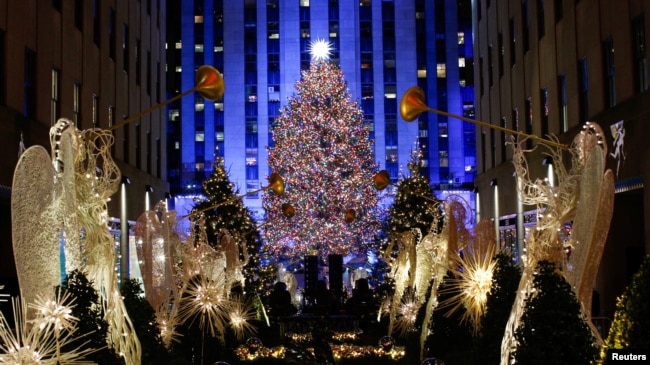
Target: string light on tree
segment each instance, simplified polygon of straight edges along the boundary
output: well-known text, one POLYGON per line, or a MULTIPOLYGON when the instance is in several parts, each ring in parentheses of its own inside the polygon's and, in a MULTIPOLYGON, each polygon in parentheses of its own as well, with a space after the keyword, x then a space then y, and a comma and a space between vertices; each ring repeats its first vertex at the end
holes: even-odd
POLYGON ((309 70, 303 71, 301 80, 296 84, 296 95, 292 96, 275 121, 272 129, 274 145, 269 148, 269 168, 285 178, 286 188, 284 195, 268 194, 263 195, 263 204, 267 214, 267 223, 264 227, 266 239, 270 249, 277 254, 286 254, 291 256, 341 254, 357 253, 368 249, 374 241, 375 235, 379 227, 375 212, 378 200, 378 191, 373 185, 373 178, 378 170, 373 157, 373 149, 368 130, 364 126, 363 113, 358 104, 352 100, 340 68, 325 61, 331 49, 329 42, 318 40, 309 45, 313 60, 309 70))

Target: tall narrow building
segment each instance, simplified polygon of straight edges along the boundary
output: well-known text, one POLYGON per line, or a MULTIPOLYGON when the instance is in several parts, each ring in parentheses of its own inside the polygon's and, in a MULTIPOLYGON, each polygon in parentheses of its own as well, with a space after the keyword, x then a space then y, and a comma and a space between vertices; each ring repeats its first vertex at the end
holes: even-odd
MULTIPOLYGON (((330 41, 333 48, 330 60, 341 67, 353 99, 359 102, 364 112, 366 125, 374 142, 375 158, 381 169, 387 169, 393 182, 410 173, 406 166, 415 150, 422 149, 423 170, 439 195, 464 191, 469 199, 475 172, 474 125, 432 113, 422 114, 418 120, 407 124, 399 115, 400 100, 405 91, 416 85, 424 89, 429 107, 459 115, 473 117, 473 89, 471 13, 470 1, 435 0, 353 1, 323 0, 264 0, 196 0, 168 3, 168 87, 176 94, 192 88, 194 83, 194 69, 203 64, 213 65, 224 74, 226 92, 222 100, 213 103, 198 96, 184 98, 169 108, 168 141, 169 180, 173 195, 178 197, 199 195, 202 181, 211 173, 215 156, 223 157, 230 177, 241 193, 250 193, 266 185, 269 173, 267 147, 273 146, 271 125, 288 98, 295 93, 294 86, 310 63, 309 43, 319 39, 330 41)), ((259 195, 254 193, 245 198, 245 204, 264 217, 259 195)))

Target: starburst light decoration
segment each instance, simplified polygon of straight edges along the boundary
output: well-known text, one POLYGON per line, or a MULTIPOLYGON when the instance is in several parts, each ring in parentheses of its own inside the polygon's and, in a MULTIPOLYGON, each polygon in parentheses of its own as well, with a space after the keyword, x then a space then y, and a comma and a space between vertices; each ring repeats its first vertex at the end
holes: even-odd
POLYGON ((317 39, 309 43, 308 50, 310 52, 312 61, 329 60, 333 47, 332 43, 323 39, 317 39))
POLYGON ((178 309, 179 322, 183 323, 187 321, 194 322, 198 316, 199 322, 199 327, 204 331, 209 331, 210 335, 214 337, 218 337, 223 343, 225 330, 227 323, 227 315, 229 308, 227 294, 225 290, 225 277, 218 275, 213 275, 209 272, 204 273, 199 273, 186 283, 182 291, 181 297, 178 309))
POLYGON ((230 307, 227 312, 228 319, 230 328, 232 329, 237 339, 241 341, 246 337, 256 333, 256 328, 250 322, 256 318, 256 311, 251 301, 246 301, 241 295, 234 295, 229 302, 230 307))
POLYGON ((12 304, 14 319, 14 326, 10 325, 4 315, 0 311, 0 364, 56 365, 60 364, 77 365, 93 363, 82 359, 97 349, 87 348, 85 343, 65 352, 61 352, 61 348, 67 346, 81 337, 76 332, 76 321, 70 316, 65 315, 70 309, 63 300, 50 301, 42 298, 34 305, 37 315, 33 321, 26 318, 28 306, 22 299, 12 299, 12 304))
POLYGON ((480 329, 480 320, 486 309, 487 296, 491 289, 493 275, 496 264, 494 258, 496 254, 496 238, 494 234, 494 224, 487 218, 480 221, 474 228, 474 235, 471 241, 460 255, 451 256, 457 266, 462 268, 446 281, 450 292, 454 293, 451 297, 440 303, 439 309, 450 307, 446 315, 449 316, 457 310, 464 309, 465 311, 461 317, 462 321, 469 320, 472 324, 476 334, 480 329))

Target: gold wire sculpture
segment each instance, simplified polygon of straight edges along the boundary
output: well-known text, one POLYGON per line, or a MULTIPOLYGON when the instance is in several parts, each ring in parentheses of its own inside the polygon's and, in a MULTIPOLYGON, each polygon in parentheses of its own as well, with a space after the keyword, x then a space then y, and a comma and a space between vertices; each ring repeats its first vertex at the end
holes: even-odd
POLYGON ((523 142, 512 142, 514 148, 513 161, 518 182, 518 191, 523 204, 537 206, 538 216, 537 224, 526 242, 526 253, 522 258, 524 266, 516 297, 505 329, 501 347, 501 365, 510 364, 510 358, 517 346, 514 334, 519 326, 527 296, 534 295, 532 285, 534 268, 539 261, 546 260, 558 263, 559 269, 571 285, 582 305, 583 316, 591 328, 597 341, 602 341, 589 318, 592 290, 603 250, 613 211, 614 180, 611 170, 604 171, 604 158, 607 153, 601 129, 597 124, 588 122, 583 126, 583 130, 576 136, 569 150, 570 168, 564 166, 564 156, 559 148, 549 148, 548 155, 553 158, 558 184, 554 187, 545 180, 531 180, 528 175, 528 169, 525 153, 531 151, 523 149, 523 142), (572 236, 568 242, 563 242, 559 236, 562 224, 574 220, 572 236))
POLYGON ((65 256, 65 270, 70 271, 78 269, 84 272, 98 293, 109 328, 108 344, 124 357, 126 364, 140 364, 141 354, 140 345, 118 289, 115 273, 116 255, 113 236, 109 232, 107 224, 107 201, 117 190, 121 177, 120 171, 111 156, 110 148, 114 141, 111 132, 99 129, 77 130, 72 122, 61 118, 50 130, 52 153, 47 164, 43 147, 32 146, 23 153, 16 168, 13 186, 20 199, 12 199, 12 226, 15 250, 14 254, 19 276, 19 284, 26 300, 33 301, 37 293, 48 293, 62 281, 59 261, 51 258, 59 257, 60 241, 62 237, 65 256))

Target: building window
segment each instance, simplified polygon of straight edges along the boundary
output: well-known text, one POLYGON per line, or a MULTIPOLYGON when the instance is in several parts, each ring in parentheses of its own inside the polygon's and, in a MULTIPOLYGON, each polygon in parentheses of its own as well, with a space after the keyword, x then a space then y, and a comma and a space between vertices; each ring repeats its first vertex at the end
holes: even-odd
POLYGON ((80 92, 81 86, 79 83, 75 82, 73 85, 73 122, 75 126, 79 127, 80 119, 80 109, 81 105, 80 100, 80 92))
POLYGON ((438 78, 445 78, 446 76, 446 64, 442 63, 438 63, 436 67, 437 75, 438 78))
POLYGON ((530 45, 529 38, 530 33, 529 26, 529 19, 528 4, 528 0, 522 0, 522 25, 523 49, 524 53, 529 52, 529 43, 530 45))
POLYGON ((563 73, 558 76, 558 86, 559 112, 560 131, 563 133, 568 131, 568 113, 567 96, 567 92, 566 75, 563 73))
POLYGON ((141 162, 141 150, 142 140, 141 131, 142 127, 140 123, 139 123, 135 125, 136 136, 134 146, 135 144, 135 150, 136 168, 141 169, 142 169, 141 162))
POLYGON ((490 137, 491 157, 491 166, 492 168, 496 167, 497 163, 496 152, 497 148, 496 135, 496 131, 494 128, 490 128, 490 137))
MULTIPOLYGON (((130 129, 131 131, 130 125, 127 125, 122 128, 124 132, 123 137, 123 142, 122 146, 123 150, 123 161, 128 163, 129 162, 130 152, 130 129)), ((124 115, 122 120, 125 120, 128 116, 124 115)))
POLYGON ((161 140, 160 138, 156 138, 156 176, 161 179, 162 171, 162 157, 161 159, 162 153, 162 145, 161 140))
POLYGON ((125 22, 123 25, 123 37, 122 41, 123 61, 123 68, 124 72, 128 73, 129 71, 129 27, 125 22))
POLYGON ((146 169, 147 173, 151 174, 152 164, 152 148, 151 133, 149 129, 146 133, 146 169))
POLYGON ((487 165, 486 144, 486 134, 485 130, 482 130, 481 133, 481 144, 480 142, 481 148, 481 154, 482 172, 485 172, 487 169, 487 165))
POLYGON ((489 88, 493 86, 494 77, 493 79, 493 57, 494 47, 490 44, 488 47, 488 72, 489 88))
POLYGON ((538 39, 542 40, 541 39, 545 36, 545 19, 544 4, 544 0, 537 0, 537 17, 538 39))
POLYGON ((516 34, 515 21, 514 17, 511 17, 509 21, 510 41, 510 63, 511 67, 515 65, 516 63, 516 34))
POLYGON ((512 127, 511 125, 512 130, 519 131, 520 131, 519 126, 519 119, 518 108, 513 108, 511 114, 512 114, 511 119, 512 127))
POLYGON ((100 46, 101 32, 101 21, 100 10, 101 8, 99 4, 100 0, 93 0, 93 41, 96 46, 100 46))
POLYGON ((504 115, 501 119, 501 125, 502 129, 500 134, 501 142, 500 148, 501 152, 501 161, 502 163, 506 162, 506 158, 507 144, 506 146, 507 139, 506 135, 505 130, 507 127, 507 119, 504 115))
POLYGON ((23 115, 28 118, 34 118, 36 115, 36 52, 26 46, 24 57, 24 76, 23 115))
POLYGON ((545 87, 540 89, 540 94, 541 116, 541 137, 544 138, 549 134, 549 102, 548 89, 545 87))
MULTIPOLYGON (((113 126, 114 120, 114 107, 110 105, 108 107, 108 118, 107 116, 108 126, 109 128, 113 126)), ((114 143, 113 146, 115 145, 114 143)))
POLYGON ((152 79, 151 70, 151 53, 148 49, 146 58, 146 91, 147 95, 151 95, 151 83, 152 79))
POLYGON ((59 97, 60 83, 59 76, 60 72, 57 68, 53 68, 51 78, 51 123, 52 127, 55 124, 59 117, 60 108, 59 107, 59 97))
POLYGON ((135 57, 135 79, 136 85, 140 86, 141 82, 141 62, 142 64, 141 55, 141 40, 138 38, 136 38, 135 57))
POLYGON ((83 31, 83 6, 84 0, 75 0, 74 3, 74 22, 75 26, 78 30, 83 31))
MULTIPOLYGON (((530 97, 525 100, 525 133, 529 135, 533 135, 533 111, 532 100, 530 97)), ((526 141, 526 148, 531 149, 533 146, 532 141, 529 137, 526 141)))
POLYGON ((5 33, 3 29, 0 29, 0 105, 5 105, 5 81, 6 77, 5 68, 5 59, 6 55, 5 42, 5 33))
POLYGON ((499 78, 503 77, 504 73, 504 53, 505 53, 503 41, 503 35, 500 31, 498 34, 498 62, 499 78))
POLYGON ((116 27, 115 11, 113 8, 109 8, 109 23, 108 27, 109 45, 109 57, 115 62, 116 40, 116 32, 115 25, 116 27))
POLYGON ((643 92, 648 90, 648 79, 647 60, 645 48, 646 48, 644 15, 640 15, 633 19, 632 23, 633 49, 635 61, 634 67, 635 77, 635 86, 637 92, 643 92))
POLYGON ((556 23, 563 19, 563 0, 554 0, 555 20, 556 23))
POLYGON ((587 58, 583 57, 579 62, 578 78, 579 98, 579 119, 581 123, 585 123, 588 119, 589 115, 589 103, 588 99, 589 95, 588 84, 588 67, 587 58))
POLYGON ((482 56, 478 58, 479 79, 479 90, 481 91, 481 95, 482 97, 484 93, 485 95, 485 83, 483 80, 485 73, 483 62, 483 56, 482 56))
POLYGON ((614 107, 616 105, 615 74, 614 49, 613 43, 613 39, 610 37, 603 42, 603 56, 605 88, 605 105, 610 108, 614 107))
POLYGON ((97 114, 99 98, 97 94, 93 93, 92 96, 92 120, 93 128, 97 128, 98 127, 98 123, 97 114))
POLYGON ((458 32, 458 44, 460 45, 464 45, 465 43, 465 41, 464 32, 458 32))

